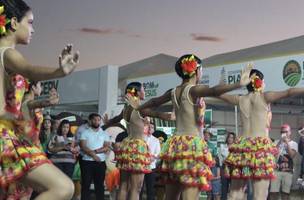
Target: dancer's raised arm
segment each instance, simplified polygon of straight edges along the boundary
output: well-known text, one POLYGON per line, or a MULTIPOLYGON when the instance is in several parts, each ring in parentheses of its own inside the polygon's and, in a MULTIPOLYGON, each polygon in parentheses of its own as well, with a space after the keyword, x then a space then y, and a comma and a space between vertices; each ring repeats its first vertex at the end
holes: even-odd
POLYGON ((35 81, 51 79, 56 78, 63 77, 73 72, 79 62, 79 52, 73 52, 73 46, 70 44, 63 49, 59 58, 59 68, 48 67, 40 66, 36 66, 29 63, 17 50, 10 48, 5 51, 4 56, 4 61, 5 69, 9 72, 20 74, 30 79, 35 81))

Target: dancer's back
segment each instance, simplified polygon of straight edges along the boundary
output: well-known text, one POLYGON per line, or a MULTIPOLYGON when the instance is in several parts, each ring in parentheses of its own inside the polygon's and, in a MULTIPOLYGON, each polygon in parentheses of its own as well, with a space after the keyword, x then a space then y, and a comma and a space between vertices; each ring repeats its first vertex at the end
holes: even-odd
POLYGON ((143 119, 138 111, 134 110, 131 106, 126 106, 123 111, 123 117, 127 124, 129 138, 134 139, 144 139, 144 132, 143 134, 144 127, 144 123, 143 119))
POLYGON ((193 102, 192 98, 190 94, 190 90, 193 85, 187 84, 183 84, 183 85, 178 87, 173 90, 172 91, 172 100, 175 112, 176 118, 176 135, 198 135, 199 133, 199 129, 197 124, 198 120, 198 111, 199 107, 195 104, 193 102))
POLYGON ((264 94, 260 92, 251 92, 245 96, 241 96, 240 95, 238 104, 240 108, 241 117, 243 128, 242 132, 241 134, 246 137, 255 137, 259 136, 264 137, 268 137, 268 118, 269 106, 266 102, 264 98, 264 94))

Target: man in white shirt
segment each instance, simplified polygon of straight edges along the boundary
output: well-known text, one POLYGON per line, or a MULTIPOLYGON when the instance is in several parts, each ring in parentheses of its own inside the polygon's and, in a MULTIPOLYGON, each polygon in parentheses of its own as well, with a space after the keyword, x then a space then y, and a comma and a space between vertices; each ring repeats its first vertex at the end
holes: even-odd
POLYGON ((82 185, 81 194, 81 200, 90 200, 90 193, 89 193, 91 182, 94 181, 94 185, 96 197, 96 199, 100 200, 104 200, 104 183, 106 167, 105 158, 106 160, 106 154, 109 150, 109 145, 110 139, 106 132, 103 131, 100 127, 101 120, 101 116, 96 113, 92 113, 89 117, 90 124, 89 128, 83 130, 80 136, 80 146, 83 153, 82 160, 80 163, 81 173, 81 181, 82 185))
MULTIPOLYGON (((155 198, 155 190, 154 185, 155 187, 155 182, 156 172, 155 172, 157 160, 159 156, 161 149, 159 139, 155 137, 152 135, 154 132, 154 124, 150 122, 150 118, 146 117, 146 121, 144 130, 145 136, 145 141, 146 141, 149 148, 150 154, 153 156, 151 157, 152 161, 150 167, 152 171, 151 173, 145 174, 144 180, 144 184, 142 185, 146 185, 146 188, 147 200, 154 200, 155 198)), ((142 196, 142 191, 141 194, 142 196)))
POLYGON ((270 198, 271 200, 275 200, 279 199, 280 187, 282 192, 281 195, 282 200, 288 200, 292 183, 294 166, 293 159, 298 151, 298 145, 295 141, 291 140, 291 129, 289 125, 285 124, 281 126, 281 139, 276 141, 277 146, 279 151, 279 158, 277 162, 277 168, 275 172, 276 178, 277 179, 272 180, 270 186, 270 198))

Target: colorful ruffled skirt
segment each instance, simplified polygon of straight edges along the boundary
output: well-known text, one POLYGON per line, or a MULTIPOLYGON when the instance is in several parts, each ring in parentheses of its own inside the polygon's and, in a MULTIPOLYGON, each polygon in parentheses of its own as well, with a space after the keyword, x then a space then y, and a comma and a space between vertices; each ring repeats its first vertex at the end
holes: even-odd
POLYGON ((184 135, 175 135, 168 139, 162 148, 160 156, 161 162, 159 168, 161 173, 162 182, 167 183, 177 183, 192 187, 197 187, 201 190, 207 191, 211 189, 210 181, 212 178, 212 173, 210 167, 214 165, 214 161, 210 152, 209 152, 207 144, 204 139, 198 136, 184 135))
POLYGON ((229 178, 244 179, 248 179, 252 178, 257 179, 270 179, 275 178, 274 171, 276 164, 276 155, 278 154, 278 150, 273 142, 267 137, 238 137, 229 149, 229 154, 225 161, 225 176, 229 178))
POLYGON ((47 163, 51 163, 47 158, 39 145, 33 145, 29 142, 25 140, 21 140, 15 133, 14 129, 14 125, 11 121, 5 120, 0 120, 0 185, 5 195, 10 196, 5 199, 18 199, 17 195, 18 196, 25 196, 30 190, 29 188, 20 184, 17 180, 22 177, 30 170, 42 164, 47 163))
POLYGON ((146 142, 145 141, 141 139, 137 139, 125 138, 122 142, 120 146, 119 150, 115 151, 115 159, 117 162, 117 169, 118 167, 121 171, 122 170, 134 173, 150 173, 151 171, 150 167, 151 159, 148 146, 146 142))

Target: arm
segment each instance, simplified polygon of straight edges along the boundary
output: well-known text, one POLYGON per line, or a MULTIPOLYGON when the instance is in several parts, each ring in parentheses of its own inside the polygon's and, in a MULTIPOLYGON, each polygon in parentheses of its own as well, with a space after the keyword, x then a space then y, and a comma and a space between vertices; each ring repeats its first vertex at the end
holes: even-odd
POLYGON ((230 104, 234 105, 238 105, 239 101, 239 97, 241 96, 237 95, 233 95, 223 94, 219 96, 218 97, 218 98, 230 104))
POLYGON ((280 99, 295 96, 300 95, 304 95, 304 88, 291 88, 283 91, 273 92, 266 92, 264 93, 265 99, 267 103, 271 103, 280 99))
POLYGON ((126 100, 134 109, 141 110, 148 108, 154 107, 158 107, 163 104, 170 101, 171 99, 171 93, 172 89, 166 91, 162 96, 150 99, 150 100, 145 103, 141 105, 138 104, 138 103, 132 96, 126 95, 126 100))
POLYGON ((94 160, 98 162, 99 160, 100 162, 100 158, 96 155, 95 151, 88 148, 86 144, 87 144, 86 140, 80 140, 80 147, 83 152, 94 159, 94 160))
POLYGON ((168 121, 174 121, 173 116, 172 118, 172 113, 168 112, 162 112, 154 111, 151 109, 143 109, 145 110, 141 110, 140 113, 143 117, 147 117, 146 116, 157 118, 168 121))
POLYGON ((287 143, 286 142, 287 148, 287 152, 289 156, 293 159, 296 155, 297 151, 295 149, 291 148, 291 146, 287 143))
POLYGON ((30 110, 32 110, 36 108, 42 108, 46 107, 53 106, 59 103, 59 96, 55 88, 52 88, 49 95, 49 98, 44 100, 34 100, 28 101, 27 105, 30 110))
POLYGON ((79 59, 79 53, 73 53, 72 46, 73 45, 69 45, 64 48, 59 58, 59 62, 60 68, 37 66, 31 65, 17 50, 13 49, 9 49, 5 51, 4 58, 5 68, 10 72, 17 73, 22 75, 32 80, 38 81, 41 80, 45 80, 62 77, 71 73, 75 68, 78 63, 79 59))
POLYGON ((101 128, 104 130, 113 125, 120 122, 123 118, 123 111, 118 115, 109 120, 108 117, 108 116, 106 113, 102 118, 104 124, 101 128))
POLYGON ((250 64, 248 64, 245 69, 242 70, 241 74, 241 78, 239 83, 229 84, 220 84, 210 88, 208 86, 202 85, 198 85, 191 88, 190 91, 191 96, 195 99, 199 97, 201 97, 212 96, 210 97, 218 96, 224 93, 240 88, 240 87, 248 85, 251 81, 249 75, 252 69, 252 65, 250 64))
POLYGON ((56 145, 57 136, 54 136, 49 142, 47 146, 47 149, 52 153, 56 153, 61 151, 66 150, 65 146, 60 146, 56 145))

